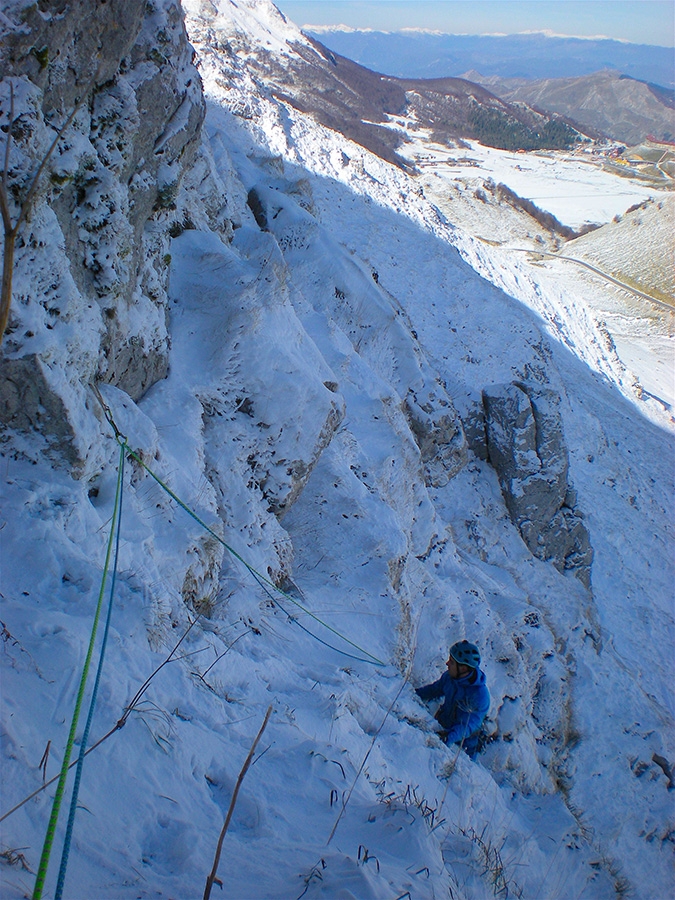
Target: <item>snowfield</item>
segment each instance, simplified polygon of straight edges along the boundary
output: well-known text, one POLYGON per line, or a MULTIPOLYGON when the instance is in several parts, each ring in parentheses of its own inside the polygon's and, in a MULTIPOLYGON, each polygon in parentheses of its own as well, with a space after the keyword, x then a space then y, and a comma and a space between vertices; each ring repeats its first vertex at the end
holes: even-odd
POLYGON ((460 180, 468 174, 474 177, 490 178, 507 185, 519 196, 530 200, 540 208, 551 213, 563 224, 576 229, 588 224, 605 224, 618 215, 623 215, 629 207, 650 198, 662 199, 670 195, 665 189, 658 189, 636 178, 621 177, 603 169, 600 163, 584 153, 566 153, 561 151, 513 152, 484 146, 472 141, 466 142, 468 149, 447 149, 414 140, 405 149, 405 156, 414 160, 424 169, 431 168, 448 181, 460 180))
MULTIPOLYGON (((208 100, 203 147, 176 199, 177 215, 188 224, 170 245, 169 372, 136 403, 120 389, 101 384, 102 397, 126 443, 121 522, 110 633, 89 745, 111 730, 142 691, 120 726, 85 759, 64 892, 66 898, 192 898, 201 896, 241 767, 270 705, 273 712, 243 783, 223 845, 218 875, 229 898, 485 899, 498 895, 548 900, 669 897, 675 884, 674 568, 672 335, 638 304, 627 314, 625 297, 561 261, 535 266, 510 245, 494 246, 477 237, 483 213, 508 236, 522 220, 469 196, 442 204, 425 179, 409 176, 285 104, 249 74, 248 54, 291 53, 301 34, 266 0, 183 1, 208 100), (559 395, 572 484, 593 544, 592 589, 531 554, 508 515, 496 473, 448 423, 458 414, 467 430, 479 420, 484 388, 524 381, 559 395), (492 739, 475 762, 437 739, 432 714, 412 690, 440 676, 450 643, 466 636, 480 647, 492 700, 488 726, 492 739), (422 453, 408 413, 411 406, 444 423, 448 439, 431 458, 422 453), (213 208, 226 224, 219 233, 206 213, 213 208)), ((117 492, 118 440, 94 394, 84 387, 68 401, 87 460, 81 478, 50 462, 35 436, 11 434, 1 459, 2 816, 56 774, 61 764, 102 575, 117 492)), ((1 897, 16 900, 32 893, 55 786, 51 785, 2 821, 1 897)), ((624 212, 638 194, 610 200, 599 180, 589 206, 570 206, 567 190, 590 196, 588 183, 564 184, 569 222, 624 212)), ((66 792, 44 894, 54 896, 70 795, 66 792)), ((90 313, 85 307, 69 328, 70 341, 92 353, 95 327, 76 328, 90 313)), ((537 172, 537 192, 556 192, 541 158, 517 157, 537 172)), ((20 260, 17 290, 29 295, 38 275, 20 260)), ((59 233, 45 203, 42 236, 53 245, 59 233)), ((53 377, 68 382, 69 372, 57 357, 53 377)))

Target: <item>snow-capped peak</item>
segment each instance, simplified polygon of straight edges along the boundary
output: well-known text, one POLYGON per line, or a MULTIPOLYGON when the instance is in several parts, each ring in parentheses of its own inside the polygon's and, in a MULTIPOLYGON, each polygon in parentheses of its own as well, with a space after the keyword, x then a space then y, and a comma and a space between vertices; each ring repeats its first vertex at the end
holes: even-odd
POLYGON ((248 41, 274 53, 284 53, 288 51, 290 43, 305 44, 309 43, 300 29, 284 16, 282 12, 269 0, 209 0, 183 0, 182 4, 187 14, 197 23, 210 27, 216 31, 234 31, 246 36, 248 41))

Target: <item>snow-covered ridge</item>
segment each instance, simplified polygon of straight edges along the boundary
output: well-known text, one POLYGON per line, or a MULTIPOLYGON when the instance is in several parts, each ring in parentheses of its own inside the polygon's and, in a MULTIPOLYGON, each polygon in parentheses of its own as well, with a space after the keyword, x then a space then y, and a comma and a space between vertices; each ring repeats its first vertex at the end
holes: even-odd
POLYGON ((256 0, 217 0, 206 3, 202 0, 183 0, 182 5, 186 13, 195 23, 199 21, 207 22, 216 31, 227 31, 231 36, 239 35, 247 41, 259 44, 269 51, 275 53, 289 53, 289 44, 309 45, 309 42, 298 27, 287 19, 273 3, 256 0))
MULTIPOLYGON (((144 300, 99 305, 97 287, 77 278, 90 240, 69 240, 57 186, 44 188, 17 258, 14 342, 30 339, 80 451, 79 479, 58 447, 45 452, 43 422, 9 423, 2 438, 2 813, 41 786, 40 756, 47 745, 46 778, 58 772, 101 576, 115 496, 119 444, 87 382, 97 371, 100 392, 131 448, 211 530, 189 516, 134 458, 127 458, 112 626, 90 741, 109 731, 150 675, 149 687, 122 727, 86 758, 64 897, 199 897, 242 763, 270 703, 274 711, 225 837, 219 874, 234 897, 484 898, 498 889, 532 898, 666 896, 671 879, 673 722, 672 669, 672 440, 658 407, 638 398, 591 315, 575 305, 575 284, 538 283, 514 260, 470 239, 422 195, 417 181, 274 97, 246 61, 262 47, 293 53, 271 3, 219 4, 218 18, 187 15, 206 92, 206 125, 143 228, 142 269, 156 272, 153 319, 144 300), (569 478, 594 545, 592 590, 530 552, 507 511, 496 472, 487 460, 482 390, 517 383, 558 396, 569 478), (492 698, 489 745, 476 764, 435 737, 435 721, 411 689, 438 676, 450 642, 465 635, 479 643, 492 698), (157 318, 165 321, 168 372, 137 398, 106 368, 105 309, 119 310, 122 334, 145 336, 157 318), (50 296, 65 303, 61 315, 50 314, 39 301, 55 270, 63 275, 50 296), (286 593, 264 590, 218 539, 286 593), (350 797, 331 840, 343 799, 350 797)), ((2 896, 15 899, 31 893, 50 808, 50 788, 3 821, 2 896)), ((158 36, 178 9, 155 0, 144 33, 158 36)), ((99 97, 128 109, 127 80, 121 72, 99 97)), ((79 120, 74 148, 99 135, 100 117, 79 120)), ((53 893, 64 825, 59 826, 45 894, 53 893)), ((93 191, 84 197, 91 218, 109 209, 93 191)), ((113 162, 100 170, 117 190, 125 183, 113 162)), ((144 359, 144 343, 128 340, 131 361, 144 359)), ((175 23, 176 46, 188 57, 189 48, 175 23)), ((14 344, 9 355, 20 363, 29 351, 14 344)))

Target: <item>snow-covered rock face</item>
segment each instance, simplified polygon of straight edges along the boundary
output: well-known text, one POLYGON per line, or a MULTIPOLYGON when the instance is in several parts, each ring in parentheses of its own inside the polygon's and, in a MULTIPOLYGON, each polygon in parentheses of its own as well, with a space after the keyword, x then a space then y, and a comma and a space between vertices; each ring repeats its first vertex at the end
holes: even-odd
MULTIPOLYGON (((4 363, 22 372, 26 400, 4 388, 15 415, 2 450, 2 652, 3 813, 41 786, 40 753, 49 779, 61 763, 114 510, 120 447, 85 382, 98 376, 100 393, 126 442, 121 527, 110 635, 89 744, 114 731, 86 758, 64 897, 200 896, 241 765, 270 702, 274 710, 224 839, 220 873, 234 897, 488 897, 499 891, 535 898, 666 896, 670 885, 672 725, 672 449, 668 422, 631 394, 630 379, 604 342, 573 281, 553 288, 463 237, 424 197, 416 180, 283 104, 247 63, 252 56, 292 54, 298 32, 265 0, 189 2, 187 26, 205 85, 207 122, 197 138, 201 102, 190 66, 157 128, 178 161, 133 189, 149 217, 137 245, 131 212, 107 227, 143 166, 134 140, 146 140, 137 91, 161 65, 151 51, 181 29, 169 0, 148 5, 129 58, 143 45, 147 56, 115 77, 79 114, 52 165, 68 174, 90 159, 101 183, 88 183, 79 203, 69 180, 42 190, 18 255, 13 327, 4 345, 4 363), (594 547, 592 590, 531 552, 512 522, 495 469, 466 445, 488 454, 483 391, 516 383, 535 426, 523 461, 551 471, 550 493, 537 500, 555 517, 559 497, 583 510, 594 547), (434 720, 412 689, 439 676, 450 644, 463 636, 479 644, 492 700, 486 749, 475 764, 437 739, 434 720), (161 347, 167 373, 153 383, 119 376, 115 361, 128 344, 130 368, 142 369, 150 347, 161 347), (136 293, 127 298, 120 273, 130 239, 139 261, 136 293), (97 287, 108 273, 116 300, 110 317, 97 287), (110 270, 87 267, 104 244, 112 250, 110 270), (139 127, 115 132, 118 116, 139 127), (77 464, 79 477, 51 460, 77 464), (554 392, 556 414, 542 405, 554 392)), ((42 843, 51 804, 46 790, 3 821, 2 894, 14 900, 31 892, 42 843)), ((16 95, 46 145, 41 88, 15 77, 16 95)), ((16 134, 12 169, 27 174, 35 159, 16 134)), ((53 893, 63 828, 59 827, 45 892, 53 893)), ((191 59, 182 39, 173 61, 191 59)))
POLYGON ((559 396, 551 391, 513 383, 491 387, 483 391, 487 457, 497 471, 508 510, 531 552, 540 559, 551 559, 560 571, 572 571, 589 588, 593 550, 581 514, 575 511, 576 495, 568 480, 569 458, 559 407, 559 396))
POLYGON ((96 378, 118 385, 136 399, 167 372, 168 356, 166 321, 167 252, 175 198, 183 172, 193 161, 204 111, 201 87, 177 2, 124 1, 105 4, 75 3, 65 7, 12 4, 5 7, 1 111, 6 126, 13 105, 9 184, 15 218, 33 177, 63 121, 76 108, 76 116, 57 144, 39 186, 33 209, 18 236, 11 321, 3 347, 1 420, 16 429, 37 425, 56 452, 81 468, 88 454, 78 423, 72 421, 71 408, 86 402, 83 385, 96 378))

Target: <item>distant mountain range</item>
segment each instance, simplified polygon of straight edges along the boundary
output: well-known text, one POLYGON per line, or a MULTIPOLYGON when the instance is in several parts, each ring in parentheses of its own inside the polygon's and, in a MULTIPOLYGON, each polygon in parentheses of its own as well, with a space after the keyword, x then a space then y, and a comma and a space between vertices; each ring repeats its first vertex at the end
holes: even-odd
POLYGON ((519 79, 506 79, 495 76, 486 77, 474 70, 465 74, 465 78, 483 85, 502 99, 512 103, 525 102, 531 106, 561 115, 575 121, 580 127, 597 131, 629 145, 636 145, 649 136, 668 141, 675 141, 675 105, 673 92, 637 80, 613 71, 603 71, 580 77, 533 80, 519 79))
POLYGON ((469 70, 479 71, 485 76, 508 78, 542 79, 579 77, 606 69, 615 70, 636 79, 673 89, 675 85, 675 52, 670 48, 605 40, 553 37, 542 34, 495 36, 455 35, 413 31, 399 32, 350 31, 322 29, 309 32, 332 50, 382 74, 411 78, 434 78, 460 75, 469 70))
POLYGON ((610 41, 582 40, 529 35, 504 37, 481 37, 430 34, 324 31, 321 40, 334 51, 410 86, 413 78, 430 86, 460 78, 479 84, 509 104, 524 103, 537 110, 563 117, 592 136, 607 136, 631 146, 651 135, 660 140, 675 141, 675 91, 672 86, 675 57, 672 50, 610 41))

